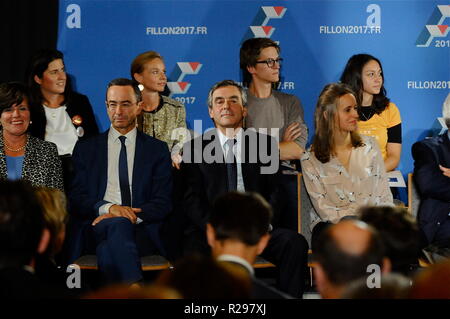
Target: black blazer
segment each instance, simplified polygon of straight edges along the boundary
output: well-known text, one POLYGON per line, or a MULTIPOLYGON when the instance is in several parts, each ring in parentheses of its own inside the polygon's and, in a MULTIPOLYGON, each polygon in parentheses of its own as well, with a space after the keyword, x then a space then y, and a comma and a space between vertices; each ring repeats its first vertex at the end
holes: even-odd
MULTIPOLYGON (((81 118, 81 124, 73 124, 75 128, 81 127, 84 131, 84 135, 79 137, 79 139, 84 139, 98 134, 99 132, 92 107, 87 96, 74 92, 72 92, 66 103, 66 111, 72 120, 77 116, 77 118, 81 118)), ((30 134, 39 138, 45 139, 45 135, 47 120, 45 114, 44 107, 40 104, 31 106, 31 117, 32 123, 30 126, 30 134)))
POLYGON ((426 236, 429 243, 433 242, 440 225, 447 218, 450 211, 450 178, 444 176, 439 168, 439 164, 448 168, 450 167, 450 141, 446 131, 443 135, 423 140, 415 143, 412 147, 412 153, 414 160, 414 177, 421 199, 418 215, 419 226, 426 236))
MULTIPOLYGON (((227 177, 227 171, 220 142, 215 130, 211 130, 199 137, 186 143, 183 148, 183 160, 181 169, 186 188, 183 201, 185 211, 192 226, 198 230, 205 231, 212 204, 217 197, 228 192, 227 177), (212 163, 201 156, 206 153, 211 153, 214 159, 212 163)), ((275 139, 267 135, 260 134, 250 130, 246 130, 244 136, 245 144, 243 140, 241 153, 245 155, 245 161, 242 165, 242 172, 245 190, 260 193, 273 207, 274 213, 273 226, 277 224, 278 206, 277 184, 279 173, 279 155, 278 144, 275 139), (256 156, 261 148, 262 144, 268 145, 268 154, 273 154, 277 160, 276 171, 272 174, 261 174, 261 170, 270 166, 261 156, 256 156)))

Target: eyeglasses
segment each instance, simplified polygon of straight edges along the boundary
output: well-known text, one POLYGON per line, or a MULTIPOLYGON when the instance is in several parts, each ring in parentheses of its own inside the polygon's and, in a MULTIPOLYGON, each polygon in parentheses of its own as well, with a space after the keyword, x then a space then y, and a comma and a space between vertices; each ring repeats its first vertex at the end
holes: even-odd
POLYGON ((119 106, 124 109, 127 109, 137 104, 138 103, 132 103, 127 101, 123 102, 118 102, 112 101, 110 102, 106 102, 107 107, 112 110, 116 110, 119 106))
POLYGON ((274 66, 276 62, 279 66, 281 66, 281 62, 284 60, 282 58, 279 58, 275 59, 269 59, 262 61, 258 61, 255 63, 266 63, 269 68, 275 67, 274 66))

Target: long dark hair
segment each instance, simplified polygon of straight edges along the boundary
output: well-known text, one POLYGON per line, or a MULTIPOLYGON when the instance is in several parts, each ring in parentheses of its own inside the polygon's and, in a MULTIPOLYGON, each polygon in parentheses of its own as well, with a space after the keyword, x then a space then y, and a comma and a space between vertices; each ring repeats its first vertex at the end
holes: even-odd
POLYGON ((358 105, 358 112, 361 117, 360 108, 362 101, 363 92, 362 71, 363 67, 370 61, 372 60, 376 61, 379 65, 382 71, 381 75, 383 80, 381 88, 379 94, 373 95, 373 99, 372 104, 376 113, 379 114, 386 109, 389 104, 390 100, 386 96, 386 91, 384 87, 384 82, 385 82, 383 70, 381 62, 373 56, 368 54, 358 54, 352 56, 348 61, 342 74, 340 80, 341 82, 349 85, 353 89, 356 94, 358 105))
MULTIPOLYGON (((315 156, 320 162, 325 163, 329 162, 331 156, 334 152, 335 120, 337 113, 337 109, 340 97, 347 94, 355 95, 352 89, 348 85, 341 83, 332 83, 325 86, 320 95, 317 102, 314 116, 315 124, 315 133, 312 145, 312 150, 315 156)), ((351 142, 353 147, 358 147, 364 145, 360 136, 355 130, 349 134, 351 134, 351 142)))
MULTIPOLYGON (((27 75, 27 83, 30 89, 30 105, 41 105, 43 101, 43 97, 40 86, 34 79, 35 75, 36 76, 42 79, 44 71, 48 68, 49 64, 55 60, 60 59, 64 62, 64 58, 63 53, 57 50, 53 49, 41 49, 34 54, 31 58, 28 66, 27 75)), ((64 94, 64 102, 62 103, 67 103, 67 101, 70 97, 72 90, 70 83, 69 76, 67 77, 64 94)))
MULTIPOLYGON (((35 76, 42 78, 44 72, 48 67, 50 63, 58 59, 63 60, 63 53, 54 49, 41 49, 34 53, 29 62, 27 72, 27 82, 30 92, 30 99, 29 103, 30 107, 31 117, 33 124, 30 128, 31 135, 44 139, 45 133, 45 124, 46 122, 45 111, 42 105, 44 98, 41 91, 41 86, 34 80, 35 76)), ((69 75, 67 75, 64 93, 64 98, 62 105, 70 103, 73 94, 69 75)))

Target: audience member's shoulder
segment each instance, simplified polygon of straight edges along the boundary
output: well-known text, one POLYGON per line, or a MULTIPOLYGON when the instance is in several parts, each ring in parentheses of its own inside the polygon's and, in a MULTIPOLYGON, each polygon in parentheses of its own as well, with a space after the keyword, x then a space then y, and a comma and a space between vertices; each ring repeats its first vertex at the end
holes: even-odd
POLYGON ((184 108, 184 105, 180 102, 176 100, 166 96, 162 95, 163 101, 164 103, 172 106, 176 108, 184 108))
POLYGON ((446 138, 447 131, 444 134, 436 136, 430 137, 428 137, 422 140, 418 141, 413 144, 413 148, 419 146, 435 147, 443 143, 446 138))
POLYGON ((83 102, 88 101, 88 97, 85 95, 74 91, 70 93, 70 100, 72 104, 74 104, 78 102, 83 102))
POLYGON ((137 131, 137 133, 136 137, 142 139, 145 143, 149 143, 159 147, 163 147, 165 145, 167 146, 166 142, 161 141, 154 137, 144 133, 140 131, 137 131))
POLYGON ((253 277, 252 282, 253 287, 252 285, 251 297, 254 299, 294 299, 293 297, 280 291, 261 280, 253 277))
POLYGON ((107 130, 103 132, 83 139, 78 139, 77 143, 75 144, 79 147, 82 146, 86 146, 90 145, 93 146, 98 142, 104 140, 102 141, 107 141, 108 135, 109 130, 107 130))

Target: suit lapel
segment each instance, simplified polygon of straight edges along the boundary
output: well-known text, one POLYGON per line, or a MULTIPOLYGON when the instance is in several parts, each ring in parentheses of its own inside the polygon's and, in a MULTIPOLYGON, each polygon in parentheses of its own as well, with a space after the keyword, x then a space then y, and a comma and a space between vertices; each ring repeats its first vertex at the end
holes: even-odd
POLYGON ((132 178, 132 202, 134 206, 135 196, 138 193, 137 190, 140 186, 140 182, 142 179, 139 175, 143 174, 144 170, 144 162, 145 160, 143 154, 145 148, 143 136, 141 132, 137 131, 135 146, 135 151, 133 167, 132 178))
POLYGON ((214 129, 214 133, 206 137, 203 141, 204 145, 203 150, 207 149, 206 154, 202 154, 202 156, 211 156, 215 159, 212 163, 208 164, 203 157, 203 161, 205 163, 204 167, 208 172, 208 179, 214 180, 217 188, 218 186, 217 192, 218 194, 228 192, 228 180, 224 154, 222 148, 220 144, 220 140, 218 136, 216 131, 214 129), (212 153, 210 152, 212 148, 212 153))
POLYGON ((98 164, 99 180, 99 196, 103 197, 105 193, 107 184, 108 168, 108 141, 109 129, 103 135, 99 135, 98 144, 97 150, 92 151, 98 151, 98 161, 97 166, 98 164))

